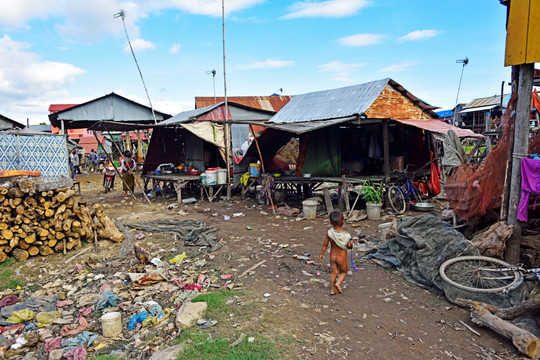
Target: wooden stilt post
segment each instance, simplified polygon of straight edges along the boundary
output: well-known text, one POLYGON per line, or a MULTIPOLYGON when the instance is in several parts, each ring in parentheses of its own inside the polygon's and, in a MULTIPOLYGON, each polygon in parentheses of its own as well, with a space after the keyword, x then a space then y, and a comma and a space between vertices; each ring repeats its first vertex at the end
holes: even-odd
POLYGON ((508 219, 507 221, 508 225, 514 225, 514 232, 512 237, 508 240, 505 255, 505 260, 510 263, 515 264, 519 263, 521 230, 521 223, 517 219, 517 208, 520 200, 521 186, 521 158, 525 156, 528 152, 530 111, 532 84, 534 69, 534 64, 519 65, 518 99, 516 109, 515 129, 514 138, 512 169, 509 198, 508 219))

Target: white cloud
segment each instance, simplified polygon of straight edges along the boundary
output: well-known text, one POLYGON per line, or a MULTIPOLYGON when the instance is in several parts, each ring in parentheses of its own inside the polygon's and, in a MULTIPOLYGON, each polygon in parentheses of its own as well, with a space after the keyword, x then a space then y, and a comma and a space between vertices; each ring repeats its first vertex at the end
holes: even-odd
POLYGON ((372 45, 379 43, 384 39, 384 35, 378 34, 373 34, 365 33, 363 34, 357 34, 345 37, 338 39, 338 42, 342 45, 352 47, 372 45))
POLYGON ((342 17, 354 15, 362 8, 368 5, 370 1, 364 0, 330 0, 320 1, 307 0, 295 3, 288 8, 289 13, 281 18, 288 19, 308 17, 342 17))
MULTIPOLYGON (((84 74, 85 70, 67 63, 43 60, 36 54, 29 51, 31 44, 12 40, 7 34, 0 38, 0 103, 5 114, 12 114, 14 120, 23 120, 27 117, 32 117, 32 114, 42 114, 51 102, 51 99, 62 97, 66 94, 65 86, 73 82, 76 76, 84 74)), ((43 117, 40 121, 47 121, 43 117)))
MULTIPOLYGON (((123 36, 124 30, 120 18, 112 18, 120 9, 126 10, 125 23, 130 36, 136 38, 140 36, 140 32, 136 23, 147 16, 151 12, 169 9, 176 9, 193 14, 204 15, 216 17, 221 16, 221 0, 155 0, 151 1, 143 0, 86 0, 82 1, 64 0, 0 0, 0 28, 12 30, 22 28, 29 28, 29 22, 34 19, 55 19, 55 30, 66 39, 73 39, 89 41, 98 41, 108 35, 123 36)), ((227 14, 258 5, 266 0, 227 0, 225 9, 227 14)))
POLYGON ((288 61, 273 59, 268 59, 264 61, 255 62, 251 64, 243 65, 239 65, 238 68, 241 69, 261 69, 276 68, 280 68, 294 65, 295 61, 288 61))
MULTIPOLYGON (((138 52, 146 50, 155 50, 155 46, 152 42, 139 38, 136 39, 131 41, 131 43, 132 47, 135 52, 138 52)), ((129 44, 127 42, 124 48, 124 52, 130 52, 129 44)))
POLYGON ((418 30, 410 32, 406 35, 402 37, 398 38, 398 41, 413 41, 432 38, 442 33, 442 31, 437 30, 433 29, 429 29, 427 30, 418 30))
POLYGON ((412 66, 414 66, 418 64, 419 63, 415 61, 411 61, 409 62, 405 62, 398 64, 394 64, 378 70, 378 72, 400 72, 409 70, 412 66))
POLYGON ((60 89, 66 84, 74 81, 75 76, 85 73, 85 71, 71 64, 51 61, 42 61, 37 54, 26 51, 31 45, 27 43, 12 40, 8 35, 4 35, 0 40, 0 96, 19 98, 22 97, 27 97, 40 95, 48 91, 55 91, 60 89))
POLYGON ((176 44, 174 44, 169 48, 169 52, 172 54, 178 54, 181 48, 181 46, 182 45, 174 43, 176 44))
POLYGON ((333 73, 330 78, 331 80, 341 82, 351 82, 351 74, 357 70, 361 67, 367 65, 364 63, 344 63, 341 61, 334 61, 329 63, 318 66, 319 71, 324 72, 329 72, 333 73))
POLYGON ((351 63, 347 64, 342 62, 343 61, 334 61, 329 63, 318 66, 318 69, 323 72, 350 72, 355 71, 359 68, 366 65, 366 63, 351 63))

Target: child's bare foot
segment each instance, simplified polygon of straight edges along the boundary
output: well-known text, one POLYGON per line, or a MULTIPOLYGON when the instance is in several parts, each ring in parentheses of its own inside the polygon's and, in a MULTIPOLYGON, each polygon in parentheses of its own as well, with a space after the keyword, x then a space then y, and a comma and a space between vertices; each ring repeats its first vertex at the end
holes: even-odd
POLYGON ((337 289, 338 294, 342 294, 343 293, 341 288, 340 284, 335 284, 335 288, 337 289))

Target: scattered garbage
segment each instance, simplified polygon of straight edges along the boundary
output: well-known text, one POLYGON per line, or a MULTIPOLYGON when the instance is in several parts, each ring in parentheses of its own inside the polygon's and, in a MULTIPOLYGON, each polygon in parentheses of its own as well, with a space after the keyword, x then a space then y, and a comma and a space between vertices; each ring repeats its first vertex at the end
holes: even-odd
POLYGON ((197 202, 196 198, 192 197, 191 198, 183 199, 182 202, 184 204, 188 204, 195 203, 197 202))
POLYGON ((121 312, 109 312, 111 313, 104 314, 101 318, 102 328, 102 332, 103 336, 112 338, 118 335, 122 332, 121 321, 121 312))

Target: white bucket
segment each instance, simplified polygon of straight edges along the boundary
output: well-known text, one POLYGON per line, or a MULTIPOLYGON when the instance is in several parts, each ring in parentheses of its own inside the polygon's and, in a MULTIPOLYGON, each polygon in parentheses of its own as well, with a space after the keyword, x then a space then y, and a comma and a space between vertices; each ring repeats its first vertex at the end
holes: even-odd
POLYGON ((378 225, 379 230, 381 234, 381 239, 384 243, 386 240, 386 236, 392 225, 391 221, 387 223, 385 223, 378 225))
POLYGON ((226 184, 227 182, 227 170, 225 169, 217 169, 217 184, 221 184, 219 185, 226 184))
POLYGON ((121 313, 117 312, 111 312, 105 314, 101 316, 102 330, 103 336, 108 337, 114 337, 122 333, 121 317, 121 313))
POLYGON ((217 170, 214 169, 210 170, 207 169, 206 172, 206 184, 209 185, 216 185, 217 183, 217 170))
POLYGON ((313 200, 306 200, 302 202, 303 208, 303 217, 307 219, 314 219, 316 218, 317 210, 317 201, 313 200))
POLYGON ((368 220, 379 220, 381 212, 382 204, 370 203, 366 203, 366 211, 368 220))

